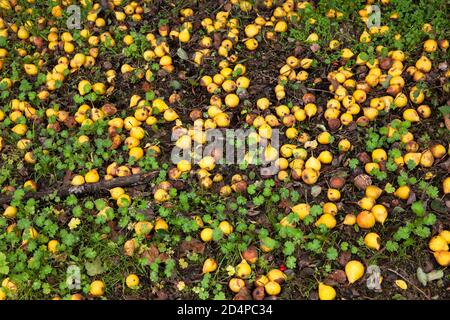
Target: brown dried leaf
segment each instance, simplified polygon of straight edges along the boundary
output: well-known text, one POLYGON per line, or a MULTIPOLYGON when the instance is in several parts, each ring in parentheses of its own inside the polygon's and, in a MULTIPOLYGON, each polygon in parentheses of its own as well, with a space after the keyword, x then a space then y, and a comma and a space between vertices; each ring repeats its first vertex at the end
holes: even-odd
POLYGON ((159 251, 156 246, 152 245, 142 253, 142 257, 147 259, 147 260, 149 263, 150 264, 154 262, 160 255, 159 251))
POLYGON ((335 270, 325 279, 324 283, 328 285, 334 286, 338 284, 342 284, 346 283, 347 279, 345 272, 342 270, 335 270))
POLYGON ((350 261, 351 257, 351 253, 349 252, 343 252, 339 255, 338 260, 338 261, 341 266, 344 266, 350 261))
POLYGON ((191 251, 195 253, 203 254, 205 249, 205 244, 202 242, 196 239, 193 239, 189 241, 184 241, 181 243, 180 250, 183 252, 191 251))
POLYGON ((310 50, 313 52, 316 52, 320 50, 320 45, 316 43, 315 43, 310 46, 310 50))
POLYGON ((71 181, 72 177, 72 171, 68 170, 66 170, 65 175, 63 179, 63 185, 69 185, 71 181))

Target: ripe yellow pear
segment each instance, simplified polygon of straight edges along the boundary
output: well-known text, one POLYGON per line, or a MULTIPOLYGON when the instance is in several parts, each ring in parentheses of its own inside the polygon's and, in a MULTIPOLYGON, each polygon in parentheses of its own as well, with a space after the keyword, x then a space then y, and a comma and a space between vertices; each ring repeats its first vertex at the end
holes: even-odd
POLYGON ((365 270, 364 265, 360 262, 356 260, 353 260, 348 262, 345 266, 345 272, 348 280, 350 284, 354 283, 362 277, 363 277, 365 270))
POLYGON ((209 273, 213 272, 217 269, 218 265, 216 261, 214 259, 210 258, 209 258, 205 260, 203 267, 203 273, 209 273))
POLYGON ((14 219, 16 216, 17 212, 17 208, 12 206, 8 206, 5 210, 3 214, 3 216, 9 219, 14 219))
POLYGON ((100 297, 104 295, 105 289, 105 285, 103 281, 99 280, 96 280, 92 282, 89 288, 89 294, 94 297, 100 297))
POLYGON ((296 213, 302 221, 310 212, 310 205, 305 203, 300 203, 291 208, 292 212, 296 213))
POLYGON ((356 218, 356 222, 360 228, 367 229, 368 229, 372 228, 375 224, 376 220, 374 216, 371 212, 364 210, 358 214, 356 218))
POLYGON ((302 181, 309 185, 312 185, 316 183, 319 177, 319 172, 311 168, 307 168, 302 171, 302 181))
POLYGON ((219 229, 226 235, 228 235, 232 233, 233 231, 233 226, 227 221, 223 221, 219 223, 219 229))
POLYGON ((93 169, 86 173, 85 178, 86 183, 97 183, 100 179, 98 172, 96 169, 93 169))
POLYGON ((135 224, 134 229, 137 235, 140 236, 149 234, 152 230, 153 229, 153 225, 151 222, 147 221, 140 221, 135 224))
POLYGON ((178 38, 182 43, 186 43, 190 40, 191 36, 188 29, 184 29, 179 33, 178 38))
POLYGON ((71 185, 75 186, 79 186, 84 184, 85 182, 85 178, 81 175, 77 175, 73 176, 73 177, 71 181, 71 185))
POLYGON ((126 284, 128 288, 133 289, 137 289, 139 286, 140 281, 138 276, 134 274, 131 274, 127 276, 126 280, 126 284))
POLYGON ((450 252, 448 251, 436 251, 438 252, 434 252, 434 256, 439 265, 446 267, 450 266, 450 252))
POLYGON ((416 122, 420 121, 420 118, 416 110, 414 109, 406 109, 403 113, 403 118, 408 121, 411 122, 416 122))
POLYGON ((267 277, 270 281, 274 281, 280 283, 281 283, 286 280, 287 276, 281 270, 277 269, 272 269, 267 273, 267 277))
POLYGON ((450 230, 444 230, 440 232, 439 235, 440 236, 448 243, 446 244, 450 244, 450 230))
POLYGON ((170 195, 163 189, 158 189, 155 191, 154 198, 156 201, 156 202, 160 203, 168 201, 170 199, 170 195))
POLYGON ((373 215, 377 223, 378 222, 384 225, 385 220, 387 219, 388 213, 386 207, 380 204, 377 204, 372 207, 371 212, 373 215))
POLYGON ((200 234, 200 237, 204 242, 208 242, 212 241, 213 237, 213 229, 209 228, 206 228, 202 230, 200 234))
POLYGON ((319 283, 318 290, 319 299, 322 300, 334 300, 336 296, 336 292, 334 288, 330 286, 326 285, 322 283, 319 283))
POLYGON ((125 194, 125 190, 123 188, 119 187, 115 187, 115 188, 109 190, 111 196, 113 200, 117 200, 121 195, 125 194))
POLYGON ((429 40, 426 40, 423 46, 424 50, 425 51, 429 53, 435 52, 437 49, 438 45, 437 41, 436 41, 432 39, 427 39, 429 40))
POLYGON ((47 245, 49 252, 54 253, 54 254, 58 252, 59 241, 57 240, 50 240, 47 245))
POLYGON ((357 220, 356 216, 353 214, 347 214, 344 219, 343 224, 346 225, 350 225, 350 226, 355 224, 357 220))
POLYGON ((430 250, 435 251, 448 251, 449 249, 448 243, 447 242, 445 238, 440 235, 439 235, 432 237, 429 242, 429 246, 430 250))
POLYGON ((243 261, 236 266, 236 276, 240 278, 245 279, 249 277, 252 271, 250 266, 246 260, 244 259, 243 261))
POLYGON ((24 64, 24 69, 27 74, 33 76, 37 75, 38 73, 39 72, 37 67, 33 64, 24 64))
POLYGON ((336 225, 336 220, 332 214, 326 213, 322 215, 321 215, 319 219, 316 221, 315 225, 318 227, 323 224, 324 225, 329 229, 333 229, 336 225))
POLYGON ((168 231, 169 227, 169 226, 165 220, 161 218, 157 218, 155 224, 154 229, 155 227, 155 231, 162 230, 168 231))
POLYGON ((376 250, 379 250, 380 248, 380 243, 381 241, 379 235, 373 232, 369 232, 364 238, 364 242, 368 248, 376 250))
POLYGON ((264 287, 267 294, 272 296, 276 296, 277 295, 281 292, 281 288, 280 284, 274 281, 269 281, 264 287))
POLYGON ((230 279, 229 283, 228 287, 229 285, 230 290, 236 293, 239 293, 241 289, 245 287, 245 283, 244 280, 237 278, 233 278, 231 279, 230 279))
POLYGON ((92 87, 89 81, 85 80, 83 80, 79 82, 78 87, 79 94, 83 96, 91 91, 92 87))
POLYGON ((450 177, 447 177, 443 182, 443 188, 444 194, 449 194, 450 192, 450 177))
POLYGON ((401 186, 394 192, 394 196, 395 196, 403 200, 404 200, 408 199, 410 194, 410 190, 409 186, 401 186))
POLYGON ((425 56, 420 56, 422 57, 417 60, 415 67, 416 65, 416 68, 426 73, 430 72, 432 67, 432 62, 425 56))

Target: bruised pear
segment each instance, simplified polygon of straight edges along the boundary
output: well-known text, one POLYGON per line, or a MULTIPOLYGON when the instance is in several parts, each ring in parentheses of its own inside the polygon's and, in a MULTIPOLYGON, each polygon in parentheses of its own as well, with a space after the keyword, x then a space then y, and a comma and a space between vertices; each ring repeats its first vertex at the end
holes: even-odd
POLYGON ((124 254, 127 256, 133 256, 137 245, 136 245, 137 243, 135 239, 134 238, 130 240, 127 240, 124 245, 124 254))
POLYGON ((259 286, 257 287, 256 287, 252 293, 252 298, 255 300, 263 300, 265 297, 265 292, 264 287, 259 286))
POLYGON ((302 172, 302 181, 309 185, 312 185, 316 183, 319 177, 319 172, 311 168, 305 168, 302 172))
POLYGON ((373 232, 369 232, 364 238, 364 242, 367 247, 371 249, 378 250, 380 249, 380 239, 379 235, 373 232))
POLYGON ((429 150, 427 150, 423 152, 420 159, 420 165, 427 168, 432 167, 432 166, 434 162, 434 158, 432 152, 429 150))
POLYGON ((231 278, 228 285, 230 289, 230 290, 236 293, 239 293, 245 286, 245 284, 244 280, 237 278, 231 278))
POLYGON ((251 246, 245 250, 242 254, 242 256, 248 263, 253 264, 258 260, 258 255, 256 247, 252 246, 251 246))
POLYGON ((251 274, 251 268, 247 261, 244 258, 241 263, 239 263, 236 267, 236 276, 243 279, 247 279, 251 274))
POLYGON ((267 278, 271 281, 278 282, 276 283, 281 283, 285 281, 287 277, 286 276, 281 270, 277 269, 271 269, 267 274, 267 278))
POLYGON ((210 258, 206 259, 203 265, 203 269, 202 270, 204 274, 213 272, 217 269, 218 265, 216 261, 214 259, 210 258))

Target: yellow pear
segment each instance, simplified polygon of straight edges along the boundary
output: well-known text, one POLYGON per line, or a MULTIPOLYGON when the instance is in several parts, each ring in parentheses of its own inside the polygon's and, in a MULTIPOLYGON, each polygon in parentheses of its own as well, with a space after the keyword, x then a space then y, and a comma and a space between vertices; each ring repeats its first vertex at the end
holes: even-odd
POLYGON ((250 266, 245 259, 243 261, 236 266, 236 276, 240 278, 245 279, 249 277, 252 271, 250 266))
POLYGON ((348 262, 345 266, 345 272, 348 280, 350 284, 354 283, 362 277, 363 277, 365 270, 364 265, 360 262, 356 260, 353 260, 348 262))
POLYGON ((364 242, 368 248, 376 250, 379 250, 380 248, 380 240, 381 242, 379 235, 373 232, 369 232, 364 238, 364 242))
POLYGON ((318 290, 319 299, 322 300, 334 300, 336 296, 336 292, 334 288, 330 286, 326 285, 322 283, 319 283, 318 290))
POLYGON ((429 246, 430 250, 435 251, 448 251, 449 249, 449 247, 445 238, 440 235, 438 235, 431 238, 431 240, 429 242, 429 246))
POLYGON ((210 258, 209 258, 205 260, 203 267, 203 273, 207 273, 214 272, 217 268, 218 267, 217 263, 214 259, 210 258))
POLYGON ((434 256, 439 265, 446 267, 450 266, 450 252, 448 251, 436 251, 438 252, 434 252, 434 256))

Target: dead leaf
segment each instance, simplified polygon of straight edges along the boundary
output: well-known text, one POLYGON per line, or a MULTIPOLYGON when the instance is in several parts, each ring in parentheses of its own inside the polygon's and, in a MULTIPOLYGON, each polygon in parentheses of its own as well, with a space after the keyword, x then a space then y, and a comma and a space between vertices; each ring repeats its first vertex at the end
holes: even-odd
POLYGON ((142 257, 148 259, 146 260, 151 264, 158 258, 159 258, 160 253, 156 246, 152 245, 142 253, 142 257))
POLYGON ((311 194, 314 198, 320 195, 320 194, 322 190, 323 189, 319 186, 315 185, 311 188, 311 194))
POLYGON ((411 191, 408 199, 407 200, 407 205, 410 205, 416 201, 416 195, 414 191, 411 191))
POLYGON ((101 274, 107 270, 103 267, 101 260, 98 258, 91 262, 86 262, 85 265, 86 270, 88 275, 92 277, 93 276, 97 276, 95 275, 101 274))
POLYGON ((168 298, 168 294, 165 292, 161 290, 160 290, 156 292, 157 297, 156 300, 167 300, 168 298))
POLYGON ((333 87, 334 92, 340 85, 338 81, 334 79, 329 78, 328 80, 330 81, 333 87))
POLYGON ((203 254, 205 249, 205 244, 202 242, 196 239, 193 239, 189 241, 183 241, 180 246, 180 250, 183 252, 186 252, 190 251, 196 253, 203 254))
POLYGON ((188 60, 188 56, 185 50, 180 47, 179 49, 178 47, 177 53, 178 57, 183 60, 188 60))
POLYGON ((222 41, 222 37, 221 37, 220 33, 214 33, 213 40, 214 38, 213 43, 214 46, 217 50, 221 45, 222 41))
POLYGON ((350 261, 351 257, 351 253, 349 252, 343 252, 339 255, 338 260, 338 261, 341 266, 344 266, 350 261))
POLYGON ((450 158, 448 159, 444 162, 440 164, 439 163, 439 167, 440 167, 445 170, 449 173, 450 173, 450 158))
POLYGON ((433 270, 427 274, 427 278, 428 282, 441 279, 443 278, 444 274, 442 270, 433 270))
POLYGON ((63 185, 70 185, 70 183, 72 179, 72 171, 68 170, 66 170, 65 175, 63 179, 63 185))
POLYGON ((417 277, 420 283, 424 286, 426 286, 428 281, 428 278, 426 273, 419 267, 417 270, 417 277))
POLYGON ((324 283, 331 286, 335 286, 339 284, 343 284, 346 283, 347 279, 345 272, 342 270, 336 270, 329 274, 328 276, 325 280, 324 283))

